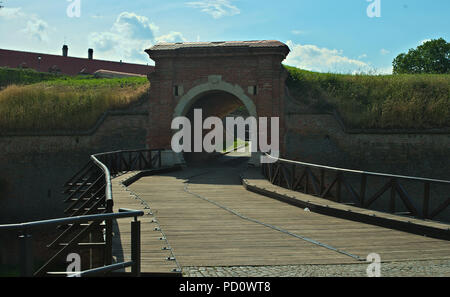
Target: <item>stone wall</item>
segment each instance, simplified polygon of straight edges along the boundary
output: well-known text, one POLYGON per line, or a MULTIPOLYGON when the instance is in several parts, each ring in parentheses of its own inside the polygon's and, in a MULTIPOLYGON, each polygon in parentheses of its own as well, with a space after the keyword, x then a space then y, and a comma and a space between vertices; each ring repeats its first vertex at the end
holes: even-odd
POLYGON ((287 131, 285 139, 286 145, 286 157, 290 159, 332 166, 379 172, 445 179, 450 180, 450 134, 415 131, 400 132, 382 131, 372 131, 368 130, 355 133, 351 131, 345 131, 335 114, 327 114, 290 113, 286 115, 286 123, 287 131))
POLYGON ((88 161, 91 154, 108 151, 142 148, 146 145, 145 141, 148 116, 146 112, 129 112, 121 112, 109 113, 90 131, 79 131, 68 133, 58 133, 51 135, 43 133, 39 135, 18 135, 0 136, 0 224, 7 223, 61 217, 65 206, 62 202, 63 198, 61 193, 62 185, 88 161))

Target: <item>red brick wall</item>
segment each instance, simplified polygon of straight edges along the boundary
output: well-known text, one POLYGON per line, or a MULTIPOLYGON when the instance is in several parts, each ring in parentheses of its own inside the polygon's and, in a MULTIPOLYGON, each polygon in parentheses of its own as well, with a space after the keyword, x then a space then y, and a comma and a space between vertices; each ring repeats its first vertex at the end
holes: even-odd
POLYGON ((17 68, 24 63, 29 68, 44 72, 48 72, 50 68, 56 65, 61 71, 61 73, 68 75, 78 75, 82 69, 86 69, 86 72, 91 74, 100 69, 114 71, 146 75, 150 72, 152 72, 154 67, 145 65, 98 60, 94 59, 90 60, 86 58, 67 57, 55 55, 7 50, 0 49, 0 66, 13 68, 17 68), (39 63, 38 56, 43 57, 39 63))
MULTIPOLYGON (((175 108, 182 96, 176 97, 172 94, 175 85, 183 85, 184 95, 193 87, 207 82, 210 75, 222 75, 222 81, 235 85, 239 85, 248 97, 252 99, 256 106, 258 117, 280 117, 280 140, 283 152, 284 132, 285 128, 284 121, 283 99, 287 74, 281 63, 284 57, 278 54, 267 54, 261 55, 250 54, 246 55, 236 55, 188 57, 167 57, 155 58, 156 65, 155 70, 149 77, 152 87, 150 91, 150 102, 149 125, 147 137, 147 143, 150 148, 165 148, 170 149, 172 131, 170 127, 175 108), (248 86, 257 85, 258 91, 257 95, 248 94, 248 86)), ((218 99, 215 104, 221 105, 218 99)))

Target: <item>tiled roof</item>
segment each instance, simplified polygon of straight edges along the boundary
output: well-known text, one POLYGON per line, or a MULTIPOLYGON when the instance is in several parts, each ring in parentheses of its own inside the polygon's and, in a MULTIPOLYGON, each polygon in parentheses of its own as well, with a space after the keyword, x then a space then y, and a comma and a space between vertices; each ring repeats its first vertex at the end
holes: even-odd
POLYGON ((254 48, 272 48, 287 47, 284 43, 274 40, 262 40, 258 41, 231 41, 209 42, 195 42, 173 43, 159 43, 148 50, 153 51, 162 51, 182 49, 197 48, 213 48, 236 47, 243 48, 241 47, 254 48))

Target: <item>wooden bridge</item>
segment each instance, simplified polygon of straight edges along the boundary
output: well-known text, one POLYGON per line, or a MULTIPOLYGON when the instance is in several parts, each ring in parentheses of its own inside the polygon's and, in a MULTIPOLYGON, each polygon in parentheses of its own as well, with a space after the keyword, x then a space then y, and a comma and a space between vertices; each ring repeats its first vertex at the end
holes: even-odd
MULTIPOLYGON (((252 185, 268 191, 294 195, 309 202, 313 200, 332 208, 347 207, 346 211, 352 207, 292 191, 273 185, 263 177, 259 170, 247 168, 245 155, 234 153, 204 165, 192 165, 182 170, 153 175, 141 174, 140 178, 135 171, 113 178, 112 185, 115 208, 128 208, 144 210, 146 214, 142 220, 142 272, 177 272, 185 267, 238 266, 267 266, 313 264, 340 264, 365 263, 367 255, 377 252, 383 261, 398 261, 450 259, 450 245, 448 240, 431 238, 375 225, 313 212, 248 190, 244 185, 252 185), (127 188, 121 183, 139 178, 127 188)), ((115 226, 113 240, 113 257, 126 261, 129 254, 129 225, 124 220, 115 226)), ((447 234, 449 225, 408 218, 409 224, 423 224, 447 234)), ((385 216, 388 221, 393 217, 400 222, 406 218, 367 210, 360 210, 371 215, 385 216)), ((360 209, 353 207, 355 213, 360 209)))
MULTIPOLYGON (((0 226, 0 231, 21 230, 20 242, 22 246, 22 275, 65 275, 66 256, 74 252, 86 255, 82 275, 117 272, 152 275, 179 275, 188 267, 269 267, 286 265, 343 264, 367 264, 366 257, 373 253, 378 254, 383 262, 392 262, 433 260, 450 261, 450 224, 430 219, 446 216, 450 199, 436 201, 436 190, 450 186, 450 181, 424 179, 354 171, 283 160, 258 168, 248 167, 249 154, 235 152, 219 156, 208 162, 182 166, 174 164, 163 150, 138 150, 105 153, 91 156, 91 160, 65 184, 67 218, 21 224, 0 226), (31 249, 31 229, 59 225, 60 235, 47 247, 55 250, 54 254, 39 270, 34 270, 31 249), (374 202, 388 197, 388 212, 381 212, 369 208, 374 202), (409 192, 422 199, 423 209, 419 209, 409 192), (360 181, 360 190, 356 191, 355 181, 360 181), (421 186, 424 190, 421 195, 417 195, 421 186), (397 200, 404 202, 402 209, 397 200), (381 183, 372 179, 385 179, 381 183)), ((448 195, 448 188, 442 195, 448 195)))

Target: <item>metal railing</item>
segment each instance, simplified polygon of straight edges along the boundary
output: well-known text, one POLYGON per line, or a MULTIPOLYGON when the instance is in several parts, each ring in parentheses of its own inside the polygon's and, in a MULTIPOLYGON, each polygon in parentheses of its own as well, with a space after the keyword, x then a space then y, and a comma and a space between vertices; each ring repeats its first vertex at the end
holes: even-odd
MULTIPOLYGON (((92 155, 90 161, 65 184, 66 192, 69 196, 65 201, 72 204, 64 211, 70 215, 86 214, 105 212, 110 214, 113 210, 113 203, 111 177, 119 174, 123 172, 143 170, 157 169, 162 167, 161 149, 149 150, 145 149, 135 150, 116 151, 92 155)), ((105 265, 111 264, 112 254, 112 222, 107 220, 105 226, 105 265)), ((65 236, 64 232, 49 247, 56 245, 65 236)), ((73 231, 74 227, 72 226, 65 231, 67 233, 73 231)))
POLYGON ((266 163, 261 166, 262 174, 273 184, 292 190, 342 203, 351 204, 364 208, 369 208, 382 197, 388 196, 388 212, 396 214, 407 215, 423 219, 433 219, 444 212, 450 204, 450 181, 370 172, 332 167, 277 158, 266 154, 267 157, 273 159, 274 163, 266 163), (410 193, 414 194, 422 203, 422 210, 417 206, 410 193), (435 196, 441 196, 431 201, 433 187, 442 189, 433 191, 435 196), (398 197, 403 203, 402 210, 397 203, 398 197), (343 188, 348 193, 344 198, 343 194, 343 188))
MULTIPOLYGON (((117 269, 115 267, 124 267, 140 265, 140 259, 135 258, 131 262, 112 264, 112 253, 113 219, 131 216, 129 212, 121 214, 113 214, 113 198, 111 178, 124 172, 133 171, 138 171, 162 168, 162 149, 156 149, 152 150, 142 149, 136 150, 116 151, 91 155, 89 162, 84 166, 65 183, 63 193, 67 195, 64 202, 70 204, 64 211, 69 217, 59 219, 22 224, 2 226, 0 230, 12 230, 17 229, 28 230, 37 226, 44 226, 56 225, 62 230, 55 240, 49 244, 47 248, 57 248, 63 246, 46 263, 32 275, 37 276, 43 276, 62 253, 75 246, 81 249, 103 248, 104 262, 104 267, 94 268, 91 263, 91 269, 79 275, 91 275, 95 273, 104 272, 117 269), (100 242, 92 242, 92 233, 99 235, 100 231, 103 235, 100 242), (82 243, 82 241, 89 237, 89 243, 82 243)), ((20 238, 23 255, 30 252, 31 236, 24 231, 20 238)), ((24 256, 20 258, 27 263, 22 263, 23 275, 30 275, 29 262, 29 256, 24 256)), ((137 220, 132 224, 135 240, 139 239, 138 235, 140 228, 137 220)), ((140 250, 139 246, 135 242, 134 251, 140 250)), ((132 271, 138 271, 135 266, 132 271)))
MULTIPOLYGON (((117 270, 126 267, 131 267, 132 274, 136 276, 140 276, 140 222, 136 218, 144 215, 144 211, 140 211, 125 209, 120 209, 118 213, 101 214, 46 220, 17 224, 0 225, 0 232, 6 232, 19 231, 21 235, 19 236, 20 248, 20 256, 21 260, 20 267, 20 274, 25 277, 38 276, 46 272, 44 268, 56 258, 60 256, 68 249, 78 244, 78 237, 73 238, 64 248, 57 253, 43 266, 35 272, 33 266, 34 266, 32 246, 32 231, 36 229, 52 226, 56 226, 70 224, 77 224, 91 222, 99 223, 106 220, 120 219, 133 217, 135 219, 131 223, 131 261, 107 265, 101 268, 88 270, 83 272, 76 272, 75 276, 79 275, 81 276, 96 275, 117 270)), ((71 275, 70 271, 65 273, 71 275)))

